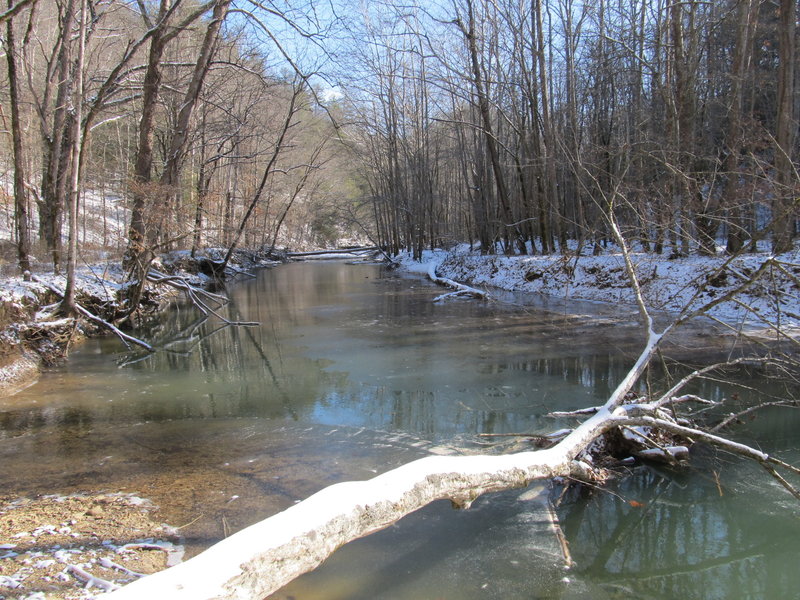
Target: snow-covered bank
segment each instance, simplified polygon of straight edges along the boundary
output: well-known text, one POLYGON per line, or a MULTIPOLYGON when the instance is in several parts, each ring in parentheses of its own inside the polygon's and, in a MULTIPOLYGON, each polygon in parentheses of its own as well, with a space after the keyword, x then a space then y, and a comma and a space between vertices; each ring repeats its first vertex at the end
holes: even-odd
MULTIPOLYGON (((742 255, 732 259, 723 256, 709 257, 694 256, 671 258, 666 254, 635 252, 633 258, 646 304, 652 309, 676 314, 688 307, 693 311, 734 292, 736 296, 708 308, 707 315, 735 327, 745 327, 749 330, 768 329, 779 325, 784 331, 800 331, 800 252, 796 251, 775 257, 765 252, 742 255), (756 281, 748 283, 760 269, 760 275, 756 281)), ((409 254, 400 255, 399 262, 406 271, 426 274, 432 262, 438 275, 474 285, 574 300, 595 301, 618 305, 629 305, 635 312, 634 295, 625 271, 622 253, 613 250, 599 256, 520 256, 482 255, 462 246, 450 251, 427 251, 420 262, 414 261, 409 254)))
MULTIPOLYGON (((100 331, 96 325, 91 325, 79 320, 61 318, 57 313, 60 299, 53 290, 64 290, 66 283, 64 274, 56 275, 51 271, 37 274, 28 281, 21 276, 5 277, 0 282, 0 396, 11 394, 35 381, 42 364, 55 362, 63 358, 70 344, 81 336, 100 331)), ((87 265, 78 269, 76 275, 76 301, 101 318, 112 322, 120 317, 126 307, 125 292, 128 286, 125 273, 119 264, 111 262, 105 264, 87 265)), ((202 272, 204 262, 222 261, 225 249, 208 249, 193 258, 188 251, 173 252, 160 257, 152 266, 159 272, 179 277, 188 284, 202 288, 213 280, 202 272)), ((257 252, 242 250, 235 252, 228 270, 233 275, 279 263, 257 252)), ((177 293, 175 287, 150 285, 141 303, 140 314, 155 313, 166 305, 177 293)))

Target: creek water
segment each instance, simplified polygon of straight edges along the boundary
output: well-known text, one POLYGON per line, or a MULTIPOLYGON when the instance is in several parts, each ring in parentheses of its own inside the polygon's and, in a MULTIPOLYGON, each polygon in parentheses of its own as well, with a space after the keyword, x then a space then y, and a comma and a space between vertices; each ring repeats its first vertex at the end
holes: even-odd
MULTIPOLYGON (((601 404, 634 361, 643 339, 629 311, 559 302, 532 304, 517 296, 493 303, 470 301, 432 302, 441 290, 418 278, 400 276, 375 265, 307 263, 281 266, 231 287, 227 318, 261 323, 255 327, 232 327, 199 318, 192 306, 175 306, 146 335, 165 350, 149 357, 125 351, 115 339, 93 339, 75 349, 67 363, 46 373, 36 385, 0 402, 0 485, 7 496, 104 490, 134 492, 154 500, 172 525, 179 526, 192 553, 337 481, 367 478, 427 454, 490 451, 495 438, 477 437, 479 433, 549 432, 570 423, 546 417, 548 412, 601 404)), ((467 511, 453 511, 448 503, 435 503, 377 534, 345 546, 318 569, 273 595, 279 599, 368 599, 600 598, 727 599, 800 597, 800 527, 796 502, 754 466, 699 446, 687 469, 676 470, 643 465, 605 491, 557 487, 550 491, 576 565, 567 572, 547 516, 546 489, 518 490, 481 498, 467 511)), ((738 434, 790 459, 799 457, 797 411, 767 410, 738 434)), ((753 401, 757 390, 783 396, 787 391, 759 376, 736 373, 734 385, 704 381, 695 391, 715 400, 736 393, 739 403, 753 401)), ((691 343, 705 355, 722 350, 718 340, 701 332, 691 343)))

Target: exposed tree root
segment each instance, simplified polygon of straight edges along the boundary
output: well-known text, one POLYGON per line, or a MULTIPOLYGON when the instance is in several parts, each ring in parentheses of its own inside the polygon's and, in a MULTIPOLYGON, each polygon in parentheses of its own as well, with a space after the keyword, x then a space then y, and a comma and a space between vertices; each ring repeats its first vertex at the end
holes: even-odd
MULTIPOLYGON (((139 346, 150 352, 155 350, 151 345, 139 339, 125 333, 108 321, 99 317, 85 308, 80 304, 76 302, 74 307, 80 314, 94 323, 110 331, 120 338, 128 348, 132 343, 139 346)), ((43 285, 44 285, 60 298, 64 298, 64 293, 53 285, 33 277, 34 280, 43 285)))

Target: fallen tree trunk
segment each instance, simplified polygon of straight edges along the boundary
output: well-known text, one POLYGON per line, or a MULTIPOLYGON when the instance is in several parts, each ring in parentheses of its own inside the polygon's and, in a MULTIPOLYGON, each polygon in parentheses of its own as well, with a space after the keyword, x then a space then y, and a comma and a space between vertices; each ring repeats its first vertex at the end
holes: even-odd
POLYGON ((578 428, 558 445, 550 449, 498 456, 425 457, 366 481, 335 484, 280 513, 235 534, 186 562, 128 585, 107 597, 114 600, 137 599, 150 596, 177 599, 262 599, 303 573, 312 570, 342 545, 381 529, 436 500, 449 499, 455 506, 466 508, 481 494, 526 486, 533 481, 557 476, 586 477, 590 471, 589 465, 573 458, 599 435, 610 421, 608 411, 601 411, 578 428))
POLYGON ((427 275, 430 280, 435 283, 454 290, 453 292, 447 294, 443 294, 437 297, 432 301, 436 302, 450 297, 461 296, 467 296, 479 299, 489 300, 492 297, 487 292, 463 284, 447 278, 438 276, 436 272, 436 263, 432 262, 429 266, 427 275))

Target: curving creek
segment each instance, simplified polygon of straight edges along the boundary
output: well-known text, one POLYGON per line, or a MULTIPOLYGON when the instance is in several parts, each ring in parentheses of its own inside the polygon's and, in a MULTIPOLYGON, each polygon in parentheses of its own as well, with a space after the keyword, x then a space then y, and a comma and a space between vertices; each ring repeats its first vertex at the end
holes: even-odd
MULTIPOLYGON (((129 491, 154 500, 170 524, 180 527, 190 554, 335 482, 369 477, 430 453, 493 451, 491 443, 511 444, 512 437, 476 437, 477 433, 547 432, 570 424, 547 417, 546 412, 601 404, 635 359, 643 338, 630 313, 613 308, 551 301, 534 305, 510 294, 495 304, 464 300, 432 303, 441 290, 422 279, 384 271, 382 266, 316 262, 280 266, 232 286, 227 318, 260 322, 258 327, 224 327, 220 322, 202 321, 190 306, 175 306, 146 335, 168 350, 148 357, 125 351, 115 339, 91 339, 73 351, 67 364, 46 373, 36 385, 0 402, 0 486, 9 495, 68 493, 83 490, 129 491)), ((605 491, 554 488, 550 494, 576 565, 567 573, 549 521, 546 484, 481 498, 468 511, 453 511, 447 502, 436 503, 381 532, 341 548, 321 568, 284 588, 273 598, 320 599, 649 598, 682 599, 796 598, 800 589, 800 531, 797 504, 756 466, 698 447, 687 470, 643 466, 605 491)), ((766 411, 740 431, 741 438, 796 460, 800 432, 797 411, 766 411)), ((694 390, 714 400, 737 393, 743 402, 753 398, 751 387, 780 395, 777 385, 739 373, 734 387, 707 381, 694 390)), ((702 356, 719 351, 719 339, 701 330, 690 341, 702 356)))

